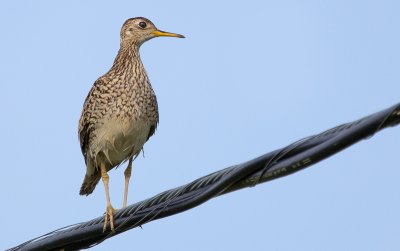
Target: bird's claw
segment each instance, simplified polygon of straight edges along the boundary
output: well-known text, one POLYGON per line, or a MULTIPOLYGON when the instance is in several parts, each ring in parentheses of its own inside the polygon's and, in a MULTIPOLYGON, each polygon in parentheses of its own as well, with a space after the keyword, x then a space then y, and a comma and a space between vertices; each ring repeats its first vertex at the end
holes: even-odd
POLYGON ((113 217, 115 210, 111 205, 108 205, 106 209, 104 222, 103 229, 103 234, 106 231, 107 227, 107 222, 110 221, 110 227, 112 232, 114 232, 114 219, 113 217))

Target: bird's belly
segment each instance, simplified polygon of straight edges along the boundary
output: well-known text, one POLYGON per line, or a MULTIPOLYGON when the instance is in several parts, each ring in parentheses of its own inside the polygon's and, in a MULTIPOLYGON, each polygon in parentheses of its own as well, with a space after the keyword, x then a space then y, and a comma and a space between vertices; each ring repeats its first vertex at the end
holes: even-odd
POLYGON ((102 156, 98 160, 107 162, 110 169, 120 164, 131 156, 139 153, 147 139, 148 134, 151 126, 148 121, 123 121, 118 119, 114 119, 104 122, 96 131, 97 136, 94 145, 94 153, 97 157, 102 156))

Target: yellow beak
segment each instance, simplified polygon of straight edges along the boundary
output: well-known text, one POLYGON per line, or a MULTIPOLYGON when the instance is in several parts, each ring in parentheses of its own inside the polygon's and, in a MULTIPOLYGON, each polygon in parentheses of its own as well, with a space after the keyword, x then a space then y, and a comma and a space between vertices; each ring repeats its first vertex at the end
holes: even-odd
POLYGON ((176 37, 181 38, 186 38, 183 35, 172 33, 162 31, 158 30, 156 30, 152 32, 153 35, 158 36, 176 37))

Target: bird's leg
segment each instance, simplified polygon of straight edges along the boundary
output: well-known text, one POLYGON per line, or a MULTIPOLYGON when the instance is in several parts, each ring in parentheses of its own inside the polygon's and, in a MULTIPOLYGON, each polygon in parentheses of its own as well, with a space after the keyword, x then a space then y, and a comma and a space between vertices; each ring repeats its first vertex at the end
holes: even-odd
POLYGON ((125 208, 127 204, 128 189, 129 181, 130 180, 132 167, 133 157, 130 157, 128 165, 125 171, 124 170, 125 180, 124 198, 123 204, 123 208, 125 208))
POLYGON ((104 223, 103 228, 103 232, 105 232, 107 225, 108 219, 110 222, 110 227, 113 232, 114 230, 114 221, 113 216, 114 210, 112 206, 110 201, 109 188, 108 184, 109 178, 105 165, 102 163, 100 166, 101 170, 101 174, 102 180, 104 184, 106 195, 107 202, 107 206, 106 210, 104 223))

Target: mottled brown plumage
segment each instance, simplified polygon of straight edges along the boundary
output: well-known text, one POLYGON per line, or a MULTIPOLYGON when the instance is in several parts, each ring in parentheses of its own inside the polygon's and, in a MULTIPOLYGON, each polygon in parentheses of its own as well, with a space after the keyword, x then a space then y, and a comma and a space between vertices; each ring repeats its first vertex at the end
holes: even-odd
POLYGON ((104 231, 109 217, 111 227, 113 231, 113 210, 110 202, 108 188, 108 177, 107 172, 113 168, 128 160, 129 164, 125 172, 124 208, 126 206, 127 192, 133 159, 139 154, 144 144, 155 132, 159 117, 156 97, 140 58, 139 49, 144 42, 152 38, 159 36, 184 37, 181 35, 159 31, 152 22, 145 18, 140 17, 128 19, 122 26, 120 48, 112 67, 109 71, 95 82, 84 103, 78 129, 81 148, 86 164, 86 174, 80 190, 80 195, 90 195, 102 177, 106 189, 107 207, 104 225, 104 231))

